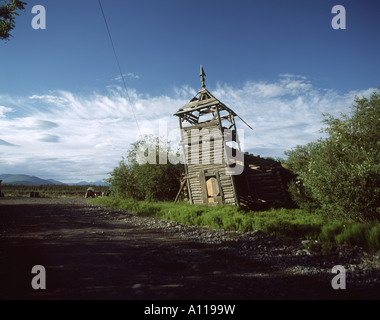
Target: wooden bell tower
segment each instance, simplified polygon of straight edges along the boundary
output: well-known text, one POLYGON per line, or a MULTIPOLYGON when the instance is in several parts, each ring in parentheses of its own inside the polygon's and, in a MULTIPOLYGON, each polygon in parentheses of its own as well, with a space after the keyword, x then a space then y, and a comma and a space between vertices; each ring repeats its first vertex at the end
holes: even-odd
POLYGON ((181 143, 184 151, 187 186, 190 202, 194 204, 222 204, 239 205, 239 200, 233 174, 228 170, 244 163, 238 164, 233 155, 242 154, 240 148, 240 144, 235 121, 236 113, 216 98, 206 89, 205 80, 206 73, 201 65, 200 74, 202 88, 192 100, 173 114, 179 118, 179 124, 181 131, 181 143))
POLYGON ((206 75, 201 65, 200 75, 202 84, 202 88, 196 96, 174 114, 179 118, 179 124, 181 131, 181 143, 184 151, 185 161, 187 191, 191 204, 223 204, 236 205, 247 208, 267 208, 273 206, 286 206, 292 201, 286 187, 293 175, 277 161, 269 158, 263 158, 242 151, 235 120, 236 116, 251 129, 253 129, 232 110, 216 98, 206 89, 205 80, 206 75))

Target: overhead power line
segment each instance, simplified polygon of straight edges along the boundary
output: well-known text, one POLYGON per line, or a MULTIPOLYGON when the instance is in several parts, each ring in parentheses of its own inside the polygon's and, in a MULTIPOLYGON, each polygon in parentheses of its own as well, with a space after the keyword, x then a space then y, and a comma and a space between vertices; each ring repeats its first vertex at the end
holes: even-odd
POLYGON ((124 87, 128 100, 130 104, 132 113, 137 126, 138 132, 141 134, 140 128, 134 111, 134 105, 129 95, 126 84, 123 72, 122 71, 118 57, 116 51, 113 40, 111 34, 103 8, 102 3, 101 5, 101 0, 98 0, 99 5, 104 19, 105 24, 109 37, 114 54, 115 58, 119 71, 124 87))

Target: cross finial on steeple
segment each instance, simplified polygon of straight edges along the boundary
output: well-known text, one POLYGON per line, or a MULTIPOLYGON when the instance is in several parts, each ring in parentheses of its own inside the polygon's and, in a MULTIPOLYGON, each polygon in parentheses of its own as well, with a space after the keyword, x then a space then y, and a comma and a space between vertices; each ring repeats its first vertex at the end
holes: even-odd
POLYGON ((205 77, 206 75, 203 69, 202 65, 201 64, 200 71, 200 76, 199 74, 200 78, 201 76, 202 88, 205 88, 206 87, 205 82, 205 77))

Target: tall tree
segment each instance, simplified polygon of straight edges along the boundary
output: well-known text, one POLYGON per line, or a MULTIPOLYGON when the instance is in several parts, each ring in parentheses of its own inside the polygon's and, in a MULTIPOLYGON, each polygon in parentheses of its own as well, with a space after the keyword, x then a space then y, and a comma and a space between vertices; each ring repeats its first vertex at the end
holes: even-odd
MULTIPOLYGON (((316 143, 307 145, 288 152, 288 165, 298 176, 303 187, 303 190, 298 190, 300 195, 304 190, 305 195, 311 198, 323 208, 328 214, 356 221, 380 220, 380 100, 380 91, 372 93, 370 98, 356 99, 351 115, 343 115, 339 118, 335 118, 330 115, 325 115, 326 128, 324 130, 329 136, 325 139, 321 139, 316 143)), ((303 196, 303 200, 308 199, 303 196)))
POLYGON ((111 184, 113 192, 118 197, 137 200, 158 201, 173 201, 179 189, 181 176, 184 172, 184 167, 181 163, 175 164, 166 161, 160 164, 160 159, 174 158, 178 151, 172 150, 168 141, 152 136, 145 136, 140 140, 133 143, 127 152, 126 157, 122 159, 117 167, 110 173, 110 177, 107 182, 111 184))
POLYGON ((25 10, 26 2, 18 0, 12 0, 9 2, 3 0, 3 4, 0 7, 0 39, 5 41, 10 39, 11 35, 11 31, 15 28, 15 17, 19 15, 17 11, 21 10, 25 10))

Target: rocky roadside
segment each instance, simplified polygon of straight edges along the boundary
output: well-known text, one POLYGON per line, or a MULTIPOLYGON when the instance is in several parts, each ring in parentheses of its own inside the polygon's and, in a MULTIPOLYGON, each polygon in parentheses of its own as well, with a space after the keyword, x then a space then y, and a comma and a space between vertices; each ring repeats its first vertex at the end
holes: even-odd
MULTIPOLYGON (((5 267, 13 265, 11 261, 17 261, 14 268, 4 269, 10 277, 9 288, 18 298, 23 289, 19 274, 29 261, 26 257, 39 257, 37 262, 41 264, 41 256, 52 269, 49 275, 53 290, 46 293, 47 297, 69 297, 84 298, 115 297, 149 299, 160 297, 172 298, 196 296, 206 300, 211 294, 217 298, 235 297, 267 299, 380 299, 380 258, 378 253, 371 253, 357 247, 333 246, 328 254, 322 252, 319 244, 302 239, 288 240, 268 236, 260 231, 245 233, 214 230, 129 214, 125 211, 88 204, 84 198, 73 199, 1 198, 0 209, 5 209, 0 234, 8 241, 3 253, 8 259, 0 259, 5 267), (332 273, 332 268, 339 265, 346 269, 347 290, 332 291, 331 282, 337 275, 332 273), (78 277, 71 278, 72 272, 66 272, 62 265, 70 265, 76 270, 78 277), (81 284, 83 291, 72 290, 81 284), (129 273, 124 273, 127 261, 129 273), (20 245, 27 239, 26 247, 20 245), (97 279, 95 288, 93 280, 97 279)), ((30 285, 30 280, 27 275, 25 284, 30 285)))
POLYGON ((359 247, 333 245, 329 253, 322 253, 319 243, 312 243, 308 240, 303 239, 289 240, 269 236, 258 230, 252 232, 244 233, 221 230, 215 230, 193 226, 187 226, 174 222, 129 214, 121 210, 115 210, 95 206, 94 209, 100 210, 111 219, 122 219, 126 223, 150 229, 156 229, 170 234, 181 239, 202 243, 214 245, 216 250, 232 250, 239 255, 261 261, 287 273, 310 276, 322 282, 330 282, 336 274, 332 274, 332 268, 338 265, 346 268, 347 288, 353 288, 364 291, 378 292, 377 296, 373 296, 374 299, 380 299, 380 256, 378 252, 368 252, 359 247))

